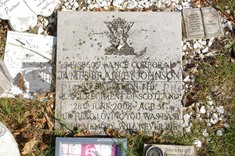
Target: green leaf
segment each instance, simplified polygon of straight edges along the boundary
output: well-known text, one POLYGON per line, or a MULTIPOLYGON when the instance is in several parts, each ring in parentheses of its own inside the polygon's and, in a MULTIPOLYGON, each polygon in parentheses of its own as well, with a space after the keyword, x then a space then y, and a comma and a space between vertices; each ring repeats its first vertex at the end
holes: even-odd
POLYGON ((225 49, 229 49, 234 45, 229 43, 225 45, 224 48, 225 49))

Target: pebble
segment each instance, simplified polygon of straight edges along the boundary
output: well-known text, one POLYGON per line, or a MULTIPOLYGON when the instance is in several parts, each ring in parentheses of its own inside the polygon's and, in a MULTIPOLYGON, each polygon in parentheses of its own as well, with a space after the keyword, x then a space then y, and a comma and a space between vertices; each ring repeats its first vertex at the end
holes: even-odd
POLYGON ((44 30, 43 27, 39 27, 37 33, 39 34, 43 34, 44 30))
POLYGON ((209 135, 209 134, 205 128, 202 133, 202 134, 204 137, 208 137, 209 135))
POLYGON ((216 124, 218 121, 218 115, 215 113, 213 113, 211 118, 210 121, 212 124, 216 124))
POLYGON ((220 114, 223 114, 224 112, 224 107, 223 106, 220 106, 216 107, 216 111, 220 114))
POLYGON ((202 142, 199 140, 194 140, 193 144, 197 145, 195 146, 199 148, 202 146, 202 142))
POLYGON ((208 105, 213 105, 215 103, 211 100, 210 100, 208 101, 207 102, 208 105))
POLYGON ((191 131, 191 126, 189 126, 185 128, 185 132, 190 133, 191 131))
POLYGON ((209 48, 210 47, 207 47, 203 49, 202 52, 204 54, 208 52, 209 48))
POLYGON ((205 106, 202 106, 200 109, 200 113, 203 114, 207 113, 206 112, 205 106))
POLYGON ((217 130, 216 135, 218 136, 222 136, 223 134, 222 130, 217 130))
POLYGON ((228 123, 224 123, 223 127, 224 125, 224 128, 229 129, 230 127, 228 123))

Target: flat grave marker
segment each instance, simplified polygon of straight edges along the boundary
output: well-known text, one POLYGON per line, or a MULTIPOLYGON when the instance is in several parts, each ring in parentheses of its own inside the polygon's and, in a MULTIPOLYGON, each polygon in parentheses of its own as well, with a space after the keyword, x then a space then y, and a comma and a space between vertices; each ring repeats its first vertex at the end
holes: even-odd
POLYGON ((188 8, 183 10, 184 31, 184 37, 189 40, 192 39, 196 39, 214 37, 218 37, 223 36, 223 30, 220 16, 218 11, 211 7, 204 7, 202 8, 188 8))
MULTIPOLYGON (((121 132, 129 129, 145 131, 149 133, 162 130, 177 132, 182 132, 182 108, 181 104, 182 88, 181 47, 181 13, 156 13, 106 12, 59 12, 58 17, 57 55, 56 92, 56 117, 60 119, 67 127, 72 129, 76 127, 81 130, 87 130, 95 134, 104 134, 104 128, 118 128, 121 132)), ((56 128, 60 128, 59 123, 56 128)))
POLYGON ((21 94, 26 98, 32 98, 31 94, 38 94, 51 91, 52 71, 53 65, 52 67, 53 62, 53 58, 55 50, 56 38, 51 36, 47 36, 25 33, 23 33, 8 31, 6 45, 5 49, 4 62, 9 71, 10 74, 13 79, 13 86, 10 91, 2 96, 8 97, 12 97, 12 96, 21 94))

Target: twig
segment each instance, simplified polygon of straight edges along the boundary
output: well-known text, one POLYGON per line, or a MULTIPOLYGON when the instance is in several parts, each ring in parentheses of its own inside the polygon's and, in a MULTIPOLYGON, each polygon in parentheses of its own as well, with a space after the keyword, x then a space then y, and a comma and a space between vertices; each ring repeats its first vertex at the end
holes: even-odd
POLYGON ((218 7, 212 3, 211 3, 207 0, 205 0, 206 2, 207 3, 211 6, 218 11, 220 11, 222 14, 223 15, 227 18, 227 20, 231 21, 234 26, 235 24, 235 20, 230 14, 225 11, 223 11, 218 7))

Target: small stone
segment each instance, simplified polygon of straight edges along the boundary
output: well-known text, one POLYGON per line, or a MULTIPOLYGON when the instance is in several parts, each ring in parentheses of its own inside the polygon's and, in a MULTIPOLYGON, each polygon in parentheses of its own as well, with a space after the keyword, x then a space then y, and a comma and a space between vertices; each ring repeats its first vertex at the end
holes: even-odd
POLYGON ((206 40, 201 41, 201 44, 205 46, 207 44, 206 40))
POLYGON ((209 122, 207 122, 207 127, 210 127, 211 125, 211 123, 209 122))
POLYGON ((228 123, 224 123, 224 125, 223 126, 227 129, 231 128, 230 127, 228 123))
POLYGON ((208 137, 209 135, 209 134, 205 128, 202 133, 202 134, 204 137, 208 137))
POLYGON ((222 106, 218 106, 220 107, 216 107, 216 111, 221 114, 225 113, 224 112, 224 107, 222 106))
POLYGON ((184 78, 183 82, 189 82, 190 80, 190 76, 189 75, 184 78))
POLYGON ((44 26, 47 26, 49 23, 50 22, 46 19, 44 19, 43 22, 44 26))
POLYGON ((215 103, 211 100, 210 100, 208 101, 207 102, 208 105, 213 105, 215 103))
POLYGON ((218 136, 222 136, 223 134, 222 130, 217 130, 216 135, 218 136))
POLYGON ((218 121, 218 116, 215 112, 214 114, 213 112, 212 117, 210 120, 210 121, 212 124, 216 124, 218 121))
POLYGON ((38 30, 37 34, 38 32, 38 34, 42 34, 44 31, 43 27, 39 27, 38 30))
POLYGON ((190 133, 191 131, 191 126, 189 126, 185 128, 185 132, 190 133))
POLYGON ((233 26, 232 22, 228 21, 225 25, 225 27, 226 27, 231 31, 233 31, 233 26))
POLYGON ((202 52, 204 54, 208 52, 209 48, 207 47, 203 49, 202 52))
POLYGON ((202 142, 200 140, 196 140, 192 143, 196 145, 196 147, 200 148, 202 146, 202 142))
POLYGON ((193 46, 194 48, 195 49, 200 48, 201 47, 199 43, 197 41, 196 44, 195 42, 193 46))
POLYGON ((205 106, 202 106, 200 109, 200 113, 203 114, 207 113, 206 112, 205 106))
POLYGON ((79 6, 78 2, 75 2, 74 5, 75 8, 78 8, 79 6))
POLYGON ((213 40, 215 39, 210 39, 209 43, 208 44, 209 48, 213 43, 213 40))
POLYGON ((184 121, 189 121, 190 117, 190 115, 189 114, 185 114, 184 117, 184 121))

